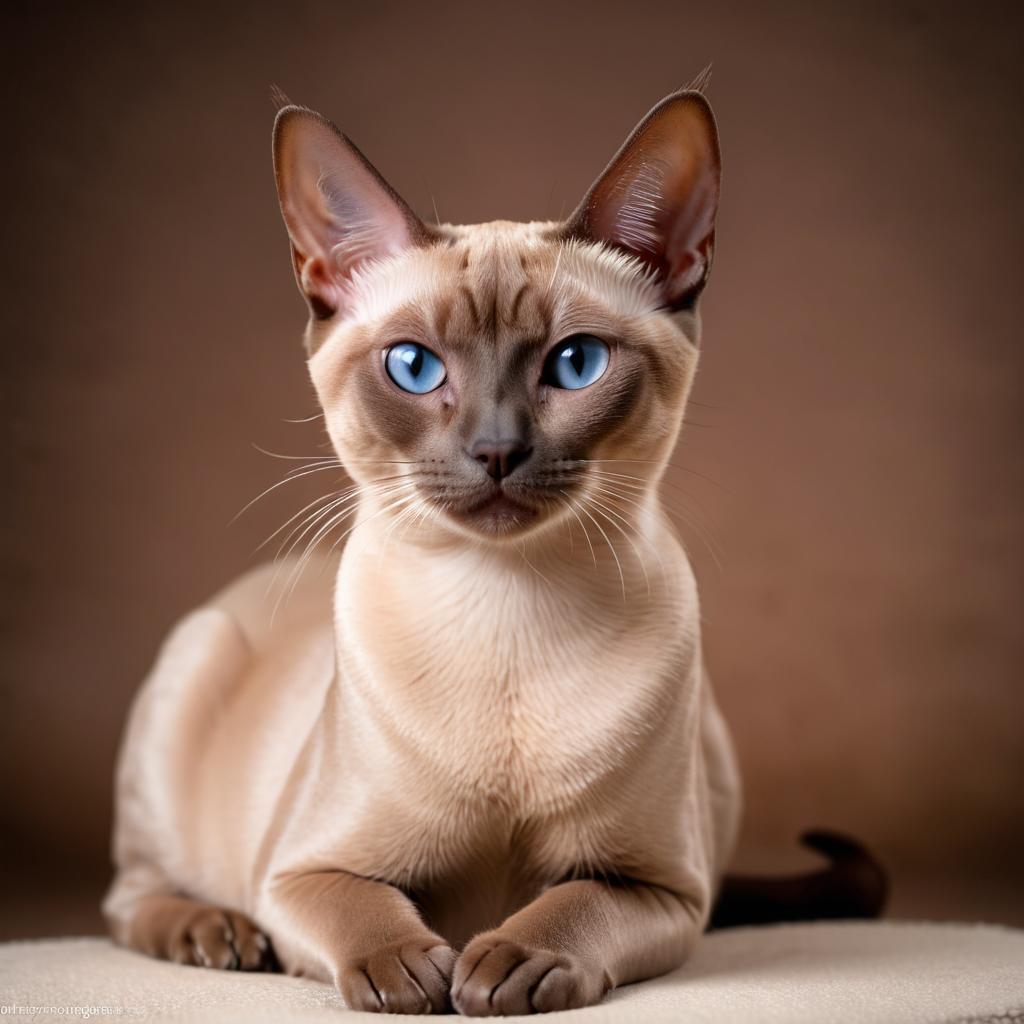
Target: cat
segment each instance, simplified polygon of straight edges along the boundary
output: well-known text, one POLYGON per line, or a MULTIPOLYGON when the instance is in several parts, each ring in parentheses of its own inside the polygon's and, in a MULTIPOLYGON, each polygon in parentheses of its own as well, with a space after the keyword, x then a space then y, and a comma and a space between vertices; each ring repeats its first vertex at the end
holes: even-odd
POLYGON ((355 524, 339 555, 322 554, 273 616, 264 597, 274 569, 258 568, 191 613, 171 632, 131 711, 119 763, 114 850, 117 872, 103 908, 117 943, 182 963, 249 969, 270 967, 335 984, 349 1008, 391 1012, 531 1013, 592 1005, 612 989, 680 966, 705 928, 740 826, 741 788, 736 757, 703 663, 697 589, 689 562, 659 504, 658 487, 676 442, 698 360, 699 300, 712 263, 720 180, 720 145, 712 109, 699 89, 666 96, 645 116, 566 222, 459 225, 424 224, 347 138, 320 114, 291 104, 280 110, 274 126, 274 170, 296 278, 310 311, 304 344, 332 446, 356 487, 328 504, 331 525, 351 513, 355 524))

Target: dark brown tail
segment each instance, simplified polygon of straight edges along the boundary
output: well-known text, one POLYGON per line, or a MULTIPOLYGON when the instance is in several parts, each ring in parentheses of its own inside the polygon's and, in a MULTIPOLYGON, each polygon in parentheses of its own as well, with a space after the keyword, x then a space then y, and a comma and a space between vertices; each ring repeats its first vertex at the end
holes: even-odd
POLYGON ((872 918, 880 916, 887 900, 889 885, 886 871, 866 848, 850 837, 826 830, 813 830, 800 837, 804 845, 826 856, 831 862, 829 866, 819 871, 794 876, 768 877, 726 876, 711 917, 709 928, 716 929, 740 925, 823 919, 872 918))

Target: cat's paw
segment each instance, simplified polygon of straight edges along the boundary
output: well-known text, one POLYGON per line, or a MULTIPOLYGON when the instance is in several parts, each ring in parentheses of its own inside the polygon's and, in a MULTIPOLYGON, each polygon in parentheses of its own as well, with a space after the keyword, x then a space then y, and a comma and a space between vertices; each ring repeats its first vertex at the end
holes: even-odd
POLYGON ((276 962, 269 940, 250 919, 239 912, 198 904, 193 912, 182 915, 179 925, 171 931, 168 941, 168 958, 177 963, 219 969, 253 971, 276 969, 276 962))
POLYGON ((336 984, 348 1008, 372 1012, 411 1014, 444 1013, 449 1007, 449 993, 455 958, 455 952, 435 936, 421 936, 383 946, 368 956, 343 965, 336 973, 336 984))
POLYGON ((603 973, 580 958, 561 952, 538 948, 506 940, 495 934, 485 934, 470 942, 456 963, 452 988, 452 1001, 456 1011, 469 1016, 518 1015, 577 1008, 598 1002, 606 990, 603 973))

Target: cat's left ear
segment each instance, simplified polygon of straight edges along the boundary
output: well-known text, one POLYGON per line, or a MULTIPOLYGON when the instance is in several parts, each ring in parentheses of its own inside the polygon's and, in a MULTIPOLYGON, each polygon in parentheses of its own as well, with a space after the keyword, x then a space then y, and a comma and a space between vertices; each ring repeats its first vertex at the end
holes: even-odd
POLYGON ((711 108, 701 92, 683 90, 665 98, 641 121, 566 223, 566 236, 605 243, 638 258, 655 274, 667 308, 677 310, 691 306, 706 282, 713 255, 715 222, 719 195, 721 162, 717 130, 711 108))
POLYGON ((362 154, 329 120, 314 112, 296 105, 282 108, 275 120, 273 142, 274 168, 282 214, 290 236, 296 279, 315 317, 326 319, 344 307, 346 286, 355 268, 367 260, 387 257, 425 240, 426 230, 419 219, 362 154))

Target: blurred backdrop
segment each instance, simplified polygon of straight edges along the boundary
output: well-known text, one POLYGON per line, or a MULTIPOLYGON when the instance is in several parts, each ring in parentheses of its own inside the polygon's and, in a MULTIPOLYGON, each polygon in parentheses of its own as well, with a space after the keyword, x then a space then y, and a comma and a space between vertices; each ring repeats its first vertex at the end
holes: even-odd
POLYGON ((229 526, 238 509, 290 467, 253 447, 304 457, 322 451, 318 423, 287 423, 316 412, 299 342, 304 319, 273 189, 270 160, 271 86, 335 119, 424 217, 458 221, 553 218, 568 212, 637 120, 654 102, 714 62, 710 94, 722 131, 725 175, 715 270, 706 298, 703 366, 667 492, 702 581, 708 658, 741 751, 749 798, 739 866, 779 871, 811 864, 794 839, 809 824, 845 828, 873 844, 893 869, 895 914, 1024 922, 1024 654, 1021 633, 1024 471, 1021 458, 1022 10, 1019 4, 574 2, 352 4, 302 1, 285 4, 4 4, 3 325, 5 460, 0 707, 1 937, 99 930, 98 899, 107 879, 113 760, 126 706, 172 621, 255 560, 256 544, 315 495, 315 485, 288 484, 229 526))

